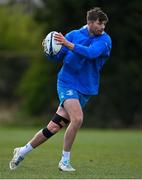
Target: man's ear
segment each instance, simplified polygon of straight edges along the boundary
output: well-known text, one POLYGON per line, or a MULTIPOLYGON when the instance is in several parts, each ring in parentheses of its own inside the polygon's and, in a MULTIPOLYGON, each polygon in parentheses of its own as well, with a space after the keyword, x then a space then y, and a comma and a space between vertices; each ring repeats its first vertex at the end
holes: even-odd
POLYGON ((90 25, 91 23, 91 21, 87 21, 87 24, 90 25))

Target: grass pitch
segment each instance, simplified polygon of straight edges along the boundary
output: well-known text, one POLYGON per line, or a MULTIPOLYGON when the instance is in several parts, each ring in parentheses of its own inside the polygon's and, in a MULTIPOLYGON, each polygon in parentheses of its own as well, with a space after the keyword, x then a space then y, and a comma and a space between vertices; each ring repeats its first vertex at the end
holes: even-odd
POLYGON ((38 148, 34 150, 25 157, 25 159, 15 171, 9 170, 9 162, 12 158, 12 154, 14 147, 22 146, 40 129, 36 128, 18 128, 11 128, 1 127, 0 130, 0 178, 11 179, 53 179, 69 179, 67 178, 76 179, 81 179, 111 178, 115 179, 118 178, 129 178, 133 179, 135 178, 139 179, 142 178, 142 131, 118 130, 109 130, 81 129, 78 133, 77 137, 72 150, 71 159, 72 165, 76 168, 76 172, 62 172, 58 170, 57 166, 61 156, 63 136, 64 130, 60 132, 38 148))

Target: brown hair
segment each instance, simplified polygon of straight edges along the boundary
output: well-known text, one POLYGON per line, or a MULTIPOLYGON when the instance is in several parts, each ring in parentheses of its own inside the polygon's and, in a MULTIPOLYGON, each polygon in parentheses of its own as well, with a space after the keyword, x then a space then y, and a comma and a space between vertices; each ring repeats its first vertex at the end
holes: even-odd
POLYGON ((89 10, 88 12, 87 10, 87 21, 96 21, 98 19, 100 22, 105 21, 107 22, 108 20, 107 14, 102 11, 100 7, 94 7, 94 8, 89 10))

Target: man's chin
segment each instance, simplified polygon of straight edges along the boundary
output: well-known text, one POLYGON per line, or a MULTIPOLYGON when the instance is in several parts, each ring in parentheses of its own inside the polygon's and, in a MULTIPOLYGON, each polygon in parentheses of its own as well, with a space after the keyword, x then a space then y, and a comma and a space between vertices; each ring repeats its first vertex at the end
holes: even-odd
POLYGON ((98 35, 102 35, 103 32, 102 31, 98 31, 94 34, 98 35))
POLYGON ((96 31, 92 31, 92 34, 97 35, 97 36, 102 35, 103 31, 98 31, 100 30, 96 31))
POLYGON ((102 34, 103 31, 101 30, 97 30, 98 35, 99 34, 102 34))

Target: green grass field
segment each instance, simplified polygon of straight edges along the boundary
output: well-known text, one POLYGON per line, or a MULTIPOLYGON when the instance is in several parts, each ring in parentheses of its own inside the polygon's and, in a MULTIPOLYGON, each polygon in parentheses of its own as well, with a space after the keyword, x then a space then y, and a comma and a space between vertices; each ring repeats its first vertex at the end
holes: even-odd
POLYGON ((142 131, 116 130, 97 130, 93 129, 89 130, 80 130, 77 137, 72 150, 72 157, 71 155, 72 165, 76 168, 76 172, 62 172, 58 170, 57 166, 60 159, 62 148, 62 142, 64 130, 63 130, 47 142, 36 149, 26 156, 25 160, 21 163, 18 169, 14 171, 9 171, 9 162, 12 156, 13 148, 24 145, 33 135, 37 132, 38 128, 11 128, 1 127, 0 130, 0 178, 11 179, 11 178, 16 179, 33 179, 31 178, 38 179, 53 179, 61 179, 65 178, 78 179, 83 178, 87 179, 104 178, 133 178, 142 178, 142 131))

